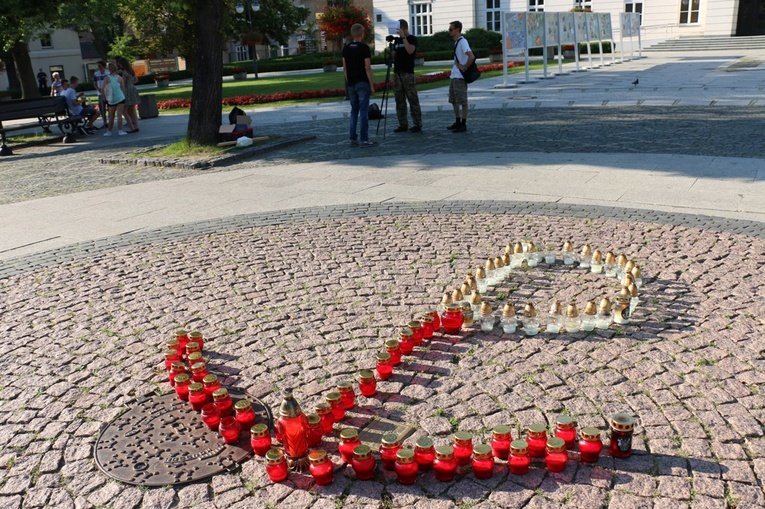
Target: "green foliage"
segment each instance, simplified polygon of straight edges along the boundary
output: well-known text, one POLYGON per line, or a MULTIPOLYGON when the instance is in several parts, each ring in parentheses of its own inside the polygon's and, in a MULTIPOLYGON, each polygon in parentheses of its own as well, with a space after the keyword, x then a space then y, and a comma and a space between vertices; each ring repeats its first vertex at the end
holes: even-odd
POLYGON ((136 57, 135 50, 141 46, 132 34, 124 34, 117 37, 111 45, 109 51, 109 56, 112 57, 121 56, 132 62, 136 57))
POLYGON ((350 37, 350 30, 352 26, 357 23, 365 27, 365 34, 363 40, 368 43, 373 41, 374 34, 367 13, 349 2, 347 5, 332 5, 328 4, 323 10, 321 16, 320 29, 326 33, 328 38, 340 41, 346 37, 350 37))
POLYGON ((260 9, 256 12, 251 11, 249 3, 244 2, 245 11, 240 16, 232 7, 230 11, 232 16, 229 31, 233 38, 241 40, 243 44, 249 45, 270 43, 286 45, 291 34, 297 32, 310 14, 310 10, 304 7, 297 7, 289 0, 260 0, 260 9))
POLYGON ((464 36, 469 42, 471 49, 480 48, 490 49, 501 48, 501 34, 497 32, 491 31, 481 28, 471 28, 464 33, 464 36))
POLYGON ((432 36, 425 36, 417 37, 418 44, 417 45, 417 51, 423 53, 429 53, 435 51, 453 51, 454 43, 453 39, 448 35, 447 31, 435 32, 432 36))

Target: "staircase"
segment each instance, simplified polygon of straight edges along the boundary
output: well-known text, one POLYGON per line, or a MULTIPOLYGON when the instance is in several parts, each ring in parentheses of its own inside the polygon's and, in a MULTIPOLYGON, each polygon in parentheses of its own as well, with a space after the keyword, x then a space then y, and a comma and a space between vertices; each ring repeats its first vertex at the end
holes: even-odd
POLYGON ((765 50, 765 36, 742 36, 738 37, 716 36, 709 36, 705 37, 680 37, 682 38, 663 41, 643 49, 643 51, 666 51, 681 52, 696 51, 755 50, 760 49, 765 50))

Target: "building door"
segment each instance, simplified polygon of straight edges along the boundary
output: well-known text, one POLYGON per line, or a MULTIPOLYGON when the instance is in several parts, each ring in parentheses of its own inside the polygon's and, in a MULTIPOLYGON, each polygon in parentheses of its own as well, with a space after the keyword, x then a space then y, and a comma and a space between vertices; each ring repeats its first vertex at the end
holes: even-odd
POLYGON ((739 5, 738 16, 735 35, 742 36, 765 35, 765 0, 739 0, 739 5))

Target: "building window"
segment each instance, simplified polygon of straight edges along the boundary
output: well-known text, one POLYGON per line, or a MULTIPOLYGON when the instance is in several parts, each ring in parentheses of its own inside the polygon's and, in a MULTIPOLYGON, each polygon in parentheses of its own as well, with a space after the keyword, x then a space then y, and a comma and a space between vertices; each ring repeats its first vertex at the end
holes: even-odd
POLYGON ((433 34, 432 15, 432 3, 415 3, 410 5, 410 14, 412 31, 413 35, 420 36, 428 36, 433 34))
POLYGON ((590 12, 592 9, 592 0, 574 0, 574 7, 577 8, 590 12))
POLYGON ((642 20, 643 4, 642 0, 626 0, 625 7, 625 12, 630 13, 639 13, 640 24, 642 27, 642 20))
POLYGON ((486 0, 486 29, 490 31, 494 31, 498 32, 501 31, 500 18, 501 14, 500 9, 500 0, 486 0))
POLYGON ((50 33, 39 34, 39 38, 41 45, 42 48, 52 48, 52 44, 51 35, 50 33))
POLYGON ((699 14, 700 0, 681 0, 680 5, 680 15, 679 24, 696 24, 699 20, 699 14))
POLYGON ((528 0, 528 11, 531 12, 543 12, 544 10, 544 0, 528 0))
POLYGON ((250 54, 249 47, 245 45, 238 45, 234 47, 235 55, 235 61, 243 61, 250 60, 250 54))
POLYGON ((376 22, 378 23, 382 23, 382 14, 377 14, 376 17, 376 22))

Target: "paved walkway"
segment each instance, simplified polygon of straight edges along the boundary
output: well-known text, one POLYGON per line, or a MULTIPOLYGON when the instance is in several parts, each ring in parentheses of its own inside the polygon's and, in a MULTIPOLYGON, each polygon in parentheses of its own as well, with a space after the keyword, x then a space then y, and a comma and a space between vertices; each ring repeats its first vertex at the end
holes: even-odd
MULTIPOLYGON (((503 79, 483 80, 471 90, 475 106, 465 136, 445 132, 444 89, 424 93, 426 134, 379 137, 379 148, 351 150, 343 138, 345 103, 256 111, 256 131, 319 134, 316 140, 288 152, 214 171, 170 170, 97 164, 97 157, 171 139, 183 131, 185 119, 168 115, 143 122, 136 137, 90 137, 79 145, 23 149, 0 164, 0 287, 3 379, 0 400, 0 507, 417 507, 733 508, 764 507, 765 397, 763 276, 765 227, 762 66, 739 66, 742 55, 651 55, 646 59, 503 90, 492 88, 503 79), (609 415, 622 410, 639 417, 632 459, 615 461, 605 454, 594 467, 572 461, 562 474, 549 474, 537 463, 527 477, 510 476, 501 464, 488 482, 463 472, 451 483, 438 483, 429 472, 408 488, 380 469, 372 482, 360 482, 337 459, 335 437, 324 442, 337 466, 332 486, 314 487, 310 477, 292 474, 287 484, 269 484, 261 462, 249 459, 238 472, 193 485, 144 490, 115 483, 95 470, 90 451, 100 429, 139 397, 165 388, 161 354, 163 342, 180 325, 204 331, 211 370, 276 407, 279 389, 292 388, 306 411, 335 383, 370 365, 376 350, 401 324, 436 305, 442 292, 459 284, 465 272, 520 237, 560 245, 566 240, 624 253, 638 261, 646 278, 634 323, 600 332, 536 336, 473 332, 458 338, 438 337, 415 352, 373 399, 361 398, 344 426, 362 427, 374 414, 409 423, 425 434, 444 444, 455 429, 472 431, 481 443, 496 424, 551 423, 562 412, 605 430, 609 415)), ((553 298, 583 306, 619 289, 615 281, 558 265, 514 273, 483 296, 497 309, 509 300, 519 310, 531 299, 543 315, 553 298)))

